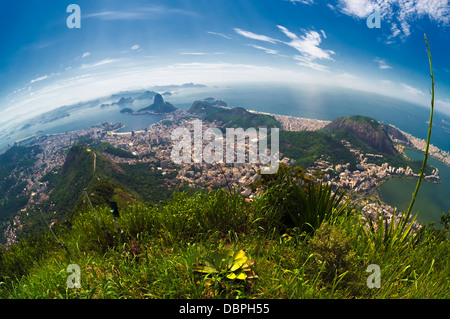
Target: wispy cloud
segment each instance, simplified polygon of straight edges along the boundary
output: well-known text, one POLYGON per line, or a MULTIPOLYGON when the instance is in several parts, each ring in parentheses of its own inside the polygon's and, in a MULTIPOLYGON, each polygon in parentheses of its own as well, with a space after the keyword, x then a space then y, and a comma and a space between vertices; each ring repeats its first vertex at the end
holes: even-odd
POLYGON ((195 12, 190 11, 176 8, 164 7, 160 6, 156 7, 139 8, 128 10, 113 10, 90 13, 83 16, 83 18, 94 18, 98 19, 111 21, 118 20, 139 20, 148 19, 159 18, 165 15, 173 15, 198 16, 195 12))
MULTIPOLYGON (((317 60, 324 60, 335 61, 332 57, 335 53, 334 51, 321 49, 322 38, 327 38, 324 29, 319 32, 313 31, 302 30, 304 34, 299 36, 286 28, 286 27, 278 25, 278 29, 291 40, 289 41, 285 41, 247 31, 236 28, 234 29, 238 34, 247 38, 266 42, 274 44, 284 44, 296 50, 299 54, 293 56, 293 59, 301 66, 311 68, 317 70, 324 71, 328 69, 328 67, 317 62, 317 60)), ((264 51, 269 54, 280 55, 278 50, 263 47, 255 45, 250 45, 253 47, 264 51)))
POLYGON ((299 3, 304 4, 308 4, 310 5, 314 3, 314 0, 287 0, 285 1, 289 1, 294 4, 299 3))
POLYGON ((378 57, 374 59, 374 63, 375 61, 378 65, 380 70, 381 69, 392 69, 392 67, 387 64, 385 60, 378 57))
POLYGON ((322 41, 322 37, 318 32, 314 31, 309 31, 303 30, 304 34, 300 37, 290 31, 286 28, 282 26, 277 27, 292 41, 288 42, 282 42, 297 50, 297 51, 301 53, 304 58, 312 61, 316 59, 323 60, 333 60, 331 56, 335 54, 335 52, 331 50, 325 50, 319 47, 322 41))
POLYGON ((449 113, 450 111, 450 99, 443 100, 439 99, 436 100, 436 105, 439 109, 448 111, 449 113))
POLYGON ((51 76, 47 75, 45 75, 34 79, 30 81, 30 84, 32 84, 36 82, 42 81, 47 79, 51 76))
POLYGON ((184 55, 197 55, 199 56, 210 55, 209 53, 201 52, 183 52, 179 54, 184 55))
POLYGON ((204 52, 182 52, 179 54, 184 55, 202 56, 219 55, 223 55, 225 53, 221 52, 214 52, 210 53, 204 52))
POLYGON ((136 50, 140 49, 140 46, 136 44, 137 45, 133 45, 131 48, 131 50, 136 50))
POLYGON ((448 0, 337 0, 337 7, 340 12, 361 19, 366 18, 376 10, 380 11, 383 21, 391 25, 391 33, 387 40, 391 42, 397 37, 403 40, 410 36, 412 27, 414 21, 424 17, 428 17, 432 21, 442 25, 448 25, 450 21, 450 8, 448 4, 448 0))
POLYGON ((129 11, 101 11, 103 12, 98 12, 90 14, 85 15, 84 18, 97 18, 103 20, 125 20, 144 19, 148 18, 146 14, 145 13, 136 11, 137 12, 129 11))
POLYGON ((92 54, 90 52, 86 52, 80 57, 83 58, 90 56, 92 54))
MULTIPOLYGON (((397 39, 404 40, 410 36, 414 25, 413 22, 424 17, 428 17, 432 21, 441 25, 447 26, 450 22, 450 8, 448 0, 332 0, 326 4, 330 9, 353 17, 357 19, 365 19, 376 10, 380 11, 383 22, 389 24, 391 33, 388 37, 386 43, 394 43, 397 39)), ((287 0, 294 4, 302 4, 311 5, 320 1, 310 0, 287 0)))
POLYGON ((338 4, 337 8, 343 13, 357 18, 366 18, 373 13, 375 9, 379 9, 379 6, 376 5, 376 1, 366 0, 338 0, 338 4))
POLYGON ((244 37, 255 40, 272 43, 274 44, 279 41, 270 37, 263 35, 256 34, 252 32, 248 31, 245 31, 238 28, 234 28, 234 31, 238 34, 244 37))
POLYGON ((46 80, 54 76, 59 75, 61 74, 59 73, 50 73, 52 74, 40 76, 30 81, 29 84, 31 84, 42 81, 46 80))
POLYGON ((206 33, 213 35, 219 36, 224 38, 227 39, 232 39, 232 36, 231 35, 227 35, 222 33, 217 32, 207 31, 206 33))
POLYGON ((256 45, 251 44, 250 46, 256 49, 261 50, 269 54, 278 55, 279 55, 279 51, 277 50, 275 50, 271 49, 256 45))
POLYGON ((116 62, 119 60, 117 59, 106 59, 90 64, 82 64, 80 68, 81 69, 86 69, 93 68, 105 65, 116 62))
POLYGON ((310 59, 304 56, 296 55, 294 58, 297 62, 298 65, 309 68, 319 71, 327 71, 328 69, 328 67, 318 63, 314 62, 310 59))
POLYGON ((417 96, 423 96, 426 94, 419 89, 413 87, 404 83, 401 83, 401 86, 404 91, 408 94, 411 94, 417 96))

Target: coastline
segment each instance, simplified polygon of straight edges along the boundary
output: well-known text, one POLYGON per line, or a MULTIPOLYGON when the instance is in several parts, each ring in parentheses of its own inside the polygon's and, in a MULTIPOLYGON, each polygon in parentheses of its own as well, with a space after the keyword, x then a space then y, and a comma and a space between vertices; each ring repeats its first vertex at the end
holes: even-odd
MULTIPOLYGON (((331 123, 331 121, 314 119, 283 115, 251 110, 246 110, 251 113, 272 116, 282 124, 282 129, 288 131, 314 131, 319 130, 331 123)), ((406 144, 402 141, 393 139, 394 143, 410 147, 416 151, 421 152, 422 153, 427 141, 415 137, 411 134, 401 130, 392 124, 387 124, 402 133, 406 137, 408 141, 406 144)), ((448 167, 450 167, 450 152, 442 150, 431 144, 430 149, 429 156, 443 163, 448 167)), ((156 115, 162 115, 165 117, 154 124, 158 123, 166 119, 172 113, 134 112, 132 114, 136 116, 149 114, 156 115)), ((108 131, 108 134, 116 134, 121 135, 132 134, 132 131, 120 132, 116 132, 126 127, 126 126, 122 124, 121 127, 108 131)), ((29 140, 39 135, 39 132, 30 136, 25 137, 15 141, 10 144, 11 145, 29 140)), ((43 134, 47 136, 55 136, 65 134, 65 132, 59 133, 43 134)), ((136 133, 143 132, 143 130, 133 131, 136 133)), ((0 151, 4 151, 9 148, 6 147, 0 151)))
MULTIPOLYGON (((381 185, 392 178, 416 178, 412 176, 403 176, 387 167, 373 167, 374 171, 369 173, 367 167, 361 167, 359 171, 351 172, 346 169, 345 165, 332 165, 332 169, 337 171, 341 177, 334 179, 334 175, 329 179, 335 186, 346 188, 353 192, 367 204, 362 215, 366 218, 372 218, 379 213, 383 215, 386 220, 391 221, 395 210, 383 201, 378 190, 381 185), (378 170, 381 174, 383 169, 386 175, 378 175, 378 170)), ((150 145, 157 159, 161 159, 161 170, 167 169, 168 152, 163 143, 159 146, 159 141, 154 144, 153 139, 166 141, 170 141, 170 128, 162 127, 161 122, 171 118, 179 119, 188 114, 186 110, 180 109, 174 112, 165 114, 160 120, 153 123, 144 130, 125 132, 116 132, 127 127, 120 123, 103 123, 100 127, 106 135, 106 139, 114 146, 139 154, 148 155, 150 145), (133 139, 133 143, 128 143, 133 139)), ((294 131, 317 131, 328 125, 331 121, 304 118, 253 111, 249 112, 269 115, 280 121, 283 130, 294 131)), ((53 138, 55 142, 47 145, 47 154, 55 154, 54 150, 63 145, 70 145, 71 141, 75 141, 78 135, 70 132, 44 135, 53 138)), ((249 170, 242 182, 242 172, 231 167, 229 172, 241 180, 234 181, 238 187, 242 187, 244 196, 253 196, 248 190, 247 181, 251 179, 254 174, 249 170)), ((48 163, 47 170, 56 165, 62 165, 64 161, 64 155, 60 153, 55 161, 48 156, 44 156, 39 160, 43 163, 48 163)), ((209 167, 207 177, 201 176, 206 182, 219 186, 227 185, 220 179, 209 167)), ((102 134, 94 126, 89 129, 74 132, 88 134, 94 138, 99 138, 102 134)), ((189 176, 189 181, 194 185, 198 181, 186 170, 180 170, 182 177, 189 176)), ((416 138, 415 142, 420 141, 416 138)))
MULTIPOLYGON (((365 219, 377 220, 379 214, 382 214, 384 219, 389 223, 398 219, 401 215, 401 211, 385 202, 380 187, 386 182, 393 179, 404 179, 417 180, 417 174, 409 175, 388 174, 376 180, 376 183, 362 194, 358 195, 359 198, 361 195, 365 203, 362 213, 365 219)), ((308 130, 312 131, 319 130, 331 122, 313 119, 298 118, 294 117, 251 111, 255 113, 270 115, 286 125, 282 125, 283 129, 297 131, 308 130)), ((402 145, 399 151, 407 157, 404 151, 406 146, 412 150, 423 154, 423 150, 427 142, 417 138, 397 128, 393 125, 389 124, 403 134, 407 139, 406 143, 400 140, 396 140, 391 136, 395 145, 402 145)), ((434 146, 430 145, 430 149, 429 156, 445 165, 450 168, 450 154, 434 146)), ((417 230, 425 225, 415 220, 413 228, 417 230)), ((424 177, 424 182, 433 183, 440 183, 440 178, 438 181, 424 177)))
MULTIPOLYGON (((319 130, 331 123, 331 121, 321 120, 274 114, 251 110, 247 110, 252 113, 268 115, 273 117, 281 122, 283 130, 292 131, 304 131, 302 130, 312 131, 319 130)), ((423 152, 426 144, 426 140, 420 139, 415 137, 411 134, 403 131, 391 124, 386 124, 394 128, 406 136, 408 140, 408 144, 406 145, 419 152, 423 152)), ((429 156, 443 163, 450 168, 450 152, 442 150, 435 146, 430 144, 429 156)), ((399 140, 393 139, 393 143, 405 145, 406 144, 399 140)))
MULTIPOLYGON (((396 129, 407 137, 408 143, 404 146, 409 146, 414 150, 423 153, 426 145, 426 140, 420 139, 415 137, 411 134, 403 131, 391 124, 388 124, 392 127, 396 129)), ((429 152, 429 156, 441 162, 450 168, 450 152, 442 150, 432 144, 430 144, 429 152)), ((406 144, 394 139, 394 142, 400 144, 406 144)))

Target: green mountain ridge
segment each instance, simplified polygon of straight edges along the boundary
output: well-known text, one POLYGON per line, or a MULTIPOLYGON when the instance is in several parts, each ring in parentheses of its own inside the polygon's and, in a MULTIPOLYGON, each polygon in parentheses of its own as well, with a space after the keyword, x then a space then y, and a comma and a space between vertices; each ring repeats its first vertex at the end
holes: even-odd
POLYGON ((295 161, 294 165, 297 165, 303 168, 305 168, 313 165, 315 160, 322 158, 325 159, 334 164, 345 164, 350 163, 350 169, 352 170, 356 169, 356 160, 354 155, 338 140, 324 132, 318 131, 308 132, 306 131, 296 132, 280 131, 280 151, 287 157, 295 161))
POLYGON ((382 125, 374 119, 363 116, 347 116, 345 117, 337 118, 324 128, 323 131, 327 132, 332 136, 338 139, 344 139, 348 141, 356 147, 361 147, 368 151, 372 151, 377 154, 379 153, 391 155, 397 155, 398 153, 394 146, 392 141, 382 125))
POLYGON ((273 117, 268 115, 252 113, 241 107, 232 108, 224 107, 227 104, 222 101, 217 101, 213 102, 211 97, 206 101, 195 101, 187 112, 194 114, 202 115, 204 120, 211 122, 217 121, 222 123, 222 129, 227 128, 241 128, 245 129, 263 127, 271 128, 275 127, 280 128, 281 124, 273 117))
POLYGON ((44 176, 43 181, 49 181, 49 188, 53 189, 50 195, 50 207, 47 208, 56 212, 56 216, 62 218, 72 212, 84 195, 84 189, 89 189, 101 181, 109 180, 115 182, 115 176, 127 173, 119 166, 111 162, 101 154, 88 147, 80 145, 74 145, 68 152, 65 163, 58 173, 51 172, 44 176))
POLYGON ((0 155, 0 225, 5 221, 7 221, 16 213, 26 205, 30 196, 24 193, 24 189, 27 183, 21 178, 22 173, 23 175, 29 174, 29 169, 35 164, 34 156, 40 152, 40 148, 38 147, 13 146, 4 153, 0 155))
MULTIPOLYGON (((81 145, 74 145, 68 152, 65 163, 58 172, 51 172, 44 176, 43 181, 49 181, 49 188, 53 190, 50 195, 49 205, 46 211, 55 211, 57 217, 62 218, 71 212, 80 208, 80 201, 85 197, 84 189, 94 193, 94 197, 98 196, 97 191, 102 192, 102 183, 108 190, 109 196, 99 196, 105 200, 92 204, 108 204, 108 200, 112 200, 114 196, 127 199, 132 203, 136 200, 157 202, 166 198, 169 194, 164 184, 165 180, 173 178, 173 174, 168 174, 164 176, 159 172, 151 170, 147 164, 139 163, 133 165, 113 163, 102 154, 102 152, 112 153, 129 159, 132 155, 125 151, 117 149, 106 143, 102 143, 88 147, 81 145)), ((83 208, 87 208, 85 201, 83 208)))

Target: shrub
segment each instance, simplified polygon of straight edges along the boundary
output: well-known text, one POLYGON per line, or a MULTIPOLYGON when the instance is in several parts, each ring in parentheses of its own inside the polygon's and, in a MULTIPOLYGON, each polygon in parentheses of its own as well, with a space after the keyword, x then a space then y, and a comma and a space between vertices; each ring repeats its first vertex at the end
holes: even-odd
POLYGON ((348 216, 355 210, 356 206, 351 205, 350 198, 345 198, 346 194, 338 189, 333 192, 332 186, 327 184, 318 183, 305 176, 303 169, 295 168, 291 170, 282 168, 277 175, 269 180, 263 180, 263 189, 265 190, 261 197, 262 202, 264 203, 262 209, 269 211, 268 215, 277 216, 281 225, 285 228, 296 228, 300 234, 304 233, 311 234, 325 221, 332 223, 334 219, 340 216, 348 216))
POLYGON ((351 272, 355 270, 356 266, 356 253, 353 249, 352 238, 340 227, 331 225, 327 223, 323 223, 316 231, 309 242, 314 255, 319 264, 324 264, 326 278, 335 278, 335 276, 340 276, 347 272, 351 272))

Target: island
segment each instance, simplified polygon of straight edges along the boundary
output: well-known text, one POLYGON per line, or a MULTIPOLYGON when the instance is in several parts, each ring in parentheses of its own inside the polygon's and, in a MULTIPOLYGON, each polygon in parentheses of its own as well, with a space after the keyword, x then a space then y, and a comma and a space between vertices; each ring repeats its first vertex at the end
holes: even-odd
POLYGON ((120 113, 122 113, 133 114, 134 112, 134 110, 130 108, 125 108, 121 110, 120 113))
POLYGON ((136 112, 133 113, 136 114, 148 114, 146 113, 155 114, 163 114, 170 113, 174 112, 177 108, 176 108, 170 103, 169 102, 165 102, 161 94, 159 94, 159 93, 155 95, 153 104, 136 112))

